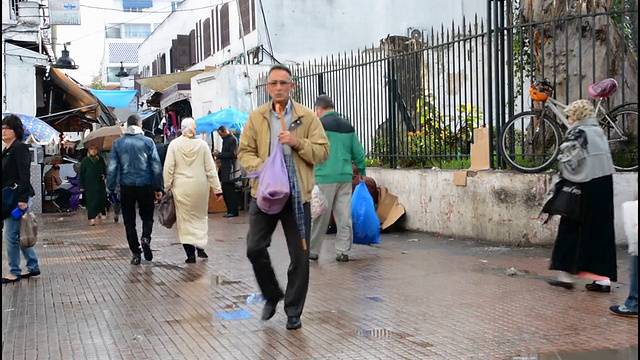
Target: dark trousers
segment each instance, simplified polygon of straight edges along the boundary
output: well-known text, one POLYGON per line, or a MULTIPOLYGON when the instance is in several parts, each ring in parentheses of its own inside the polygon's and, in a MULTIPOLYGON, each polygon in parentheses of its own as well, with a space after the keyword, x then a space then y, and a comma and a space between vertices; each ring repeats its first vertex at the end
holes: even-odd
POLYGON ((311 219, 309 203, 304 204, 305 249, 303 249, 302 240, 291 201, 290 200, 279 214, 270 215, 263 212, 258 208, 256 200, 252 199, 249 209, 249 232, 247 238, 247 256, 251 262, 259 286, 266 301, 275 302, 284 297, 284 306, 287 316, 300 316, 302 312, 306 298, 309 281, 309 240, 311 219), (288 248, 290 259, 290 263, 287 274, 288 280, 285 294, 282 292, 271 264, 270 257, 267 249, 270 245, 272 236, 279 220, 282 224, 288 248))
POLYGON ((68 189, 63 188, 55 189, 52 193, 58 196, 56 198, 54 201, 57 205, 61 207, 66 209, 69 208, 69 199, 71 198, 72 194, 68 189))
POLYGON ((183 244, 183 247, 185 251, 185 253, 188 258, 192 258, 196 256, 196 250, 200 251, 204 250, 202 249, 190 244, 183 244))
POLYGON ((227 210, 228 214, 238 215, 238 209, 236 193, 235 184, 234 182, 222 182, 221 186, 223 193, 223 197, 227 210))
POLYGON ((142 221, 142 238, 146 238, 150 243, 153 224, 155 194, 154 189, 150 186, 127 186, 121 185, 121 204, 123 220, 125 226, 126 236, 130 249, 133 254, 140 254, 141 251, 136 228, 136 206, 137 204, 139 215, 142 221))

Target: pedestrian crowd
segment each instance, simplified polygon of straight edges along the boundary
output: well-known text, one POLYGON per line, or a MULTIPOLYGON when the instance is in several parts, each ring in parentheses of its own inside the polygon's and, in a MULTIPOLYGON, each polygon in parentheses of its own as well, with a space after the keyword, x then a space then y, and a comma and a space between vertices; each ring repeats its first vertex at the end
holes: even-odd
MULTIPOLYGON (((309 284, 309 261, 319 259, 325 234, 334 216, 336 233, 335 260, 348 263, 353 236, 350 205, 354 172, 358 183, 366 176, 365 152, 352 125, 337 111, 332 98, 324 94, 317 98, 314 111, 292 100, 290 95, 295 86, 290 69, 282 65, 273 65, 268 74, 267 90, 272 100, 251 112, 239 140, 223 125, 217 131, 223 142, 220 150, 211 151, 208 144, 196 136, 196 122, 191 118, 171 119, 171 134, 176 137, 166 145, 162 140, 163 133, 156 133, 155 141, 145 135, 138 115, 129 116, 124 136, 114 141, 107 161, 99 155, 101 149, 92 146, 80 164, 78 185, 84 196, 90 226, 105 218, 107 203, 118 202, 121 209, 132 265, 139 265, 142 259, 153 261, 152 240, 155 203, 171 192, 175 209, 178 238, 184 249, 187 263, 195 263, 197 258, 206 258, 209 194, 224 200, 227 210, 225 219, 239 216, 235 184, 249 173, 251 190, 246 253, 265 301, 261 320, 271 320, 282 300, 287 318, 286 329, 297 329, 302 326, 301 319, 309 284), (269 193, 269 183, 256 176, 272 154, 282 154, 283 169, 289 182, 284 190, 288 195, 277 209, 265 206, 269 193), (291 261, 287 273, 287 285, 283 288, 276 278, 268 250, 278 223, 282 225, 291 261), (326 198, 327 210, 312 219, 310 203, 315 185, 326 198), (143 230, 138 234, 136 208, 143 230)), ((593 281, 585 286, 588 291, 610 293, 611 283, 618 280, 614 228, 613 165, 606 137, 593 116, 594 110, 590 101, 578 100, 564 110, 571 124, 561 149, 560 174, 563 180, 579 184, 584 194, 584 208, 580 219, 562 217, 550 265, 559 275, 548 284, 573 290, 575 277, 584 277, 593 281)), ((18 116, 10 115, 2 120, 2 140, 3 229, 10 271, 2 280, 3 285, 41 274, 34 248, 19 248, 20 219, 5 215, 5 190, 14 192, 18 209, 25 211, 34 195, 29 178, 29 148, 21 140, 25 132, 18 116), (24 257, 27 270, 23 272, 20 266, 20 252, 24 257)), ((610 311, 617 315, 636 317, 638 308, 637 248, 631 259, 629 298, 623 304, 611 307, 610 311)), ((63 196, 70 196, 60 189, 59 168, 54 167, 45 176, 51 191, 63 196)))

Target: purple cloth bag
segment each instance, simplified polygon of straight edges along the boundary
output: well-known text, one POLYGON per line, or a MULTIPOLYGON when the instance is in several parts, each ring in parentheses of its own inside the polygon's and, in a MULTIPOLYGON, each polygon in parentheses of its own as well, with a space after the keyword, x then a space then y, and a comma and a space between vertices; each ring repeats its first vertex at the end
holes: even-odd
POLYGON ((276 143, 272 152, 258 171, 248 174, 247 177, 251 179, 258 179, 257 200, 257 204, 261 211, 268 214, 276 214, 282 211, 290 196, 290 184, 281 143, 276 143))

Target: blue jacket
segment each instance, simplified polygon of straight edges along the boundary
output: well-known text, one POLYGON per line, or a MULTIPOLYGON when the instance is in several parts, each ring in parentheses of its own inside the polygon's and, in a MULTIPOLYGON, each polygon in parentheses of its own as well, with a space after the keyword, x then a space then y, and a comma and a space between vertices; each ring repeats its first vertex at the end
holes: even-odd
POLYGON ((107 174, 107 186, 110 191, 115 191, 118 177, 121 186, 151 186, 157 191, 163 190, 162 165, 155 144, 152 139, 146 137, 141 129, 136 126, 130 126, 122 137, 114 141, 109 159, 107 174))

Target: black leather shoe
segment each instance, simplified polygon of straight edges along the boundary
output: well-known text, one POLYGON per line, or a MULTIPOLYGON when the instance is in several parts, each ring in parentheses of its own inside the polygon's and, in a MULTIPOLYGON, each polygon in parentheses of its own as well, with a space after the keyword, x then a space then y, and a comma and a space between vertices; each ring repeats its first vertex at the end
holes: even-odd
POLYGON ((301 328, 302 326, 300 317, 290 316, 287 321, 286 326, 287 330, 293 330, 301 328))
POLYGON ((278 302, 266 302, 264 306, 262 311, 261 318, 264 322, 270 319, 275 315, 277 307, 278 302))
POLYGON ((586 290, 594 292, 598 292, 609 293, 611 292, 611 286, 609 285, 604 285, 598 284, 594 281, 593 283, 587 284, 585 286, 586 290))
POLYGON ((141 238, 141 245, 143 253, 145 260, 150 261, 154 260, 153 259, 153 255, 152 251, 150 247, 150 243, 151 239, 147 238, 141 238))
POLYGON ((208 254, 206 253, 204 249, 197 249, 197 257, 200 258, 206 259, 208 258, 208 254))
POLYGON ((230 218, 237 217, 240 215, 236 214, 231 214, 229 213, 223 216, 225 218, 230 218))
POLYGON ((30 272, 26 272, 28 273, 21 274, 21 278, 28 278, 38 276, 42 273, 39 271, 32 271, 30 272))
POLYGON ((18 277, 14 279, 10 279, 5 277, 2 277, 2 284, 6 284, 13 283, 20 281, 21 277, 18 277))
POLYGON ((349 260, 349 256, 346 254, 341 254, 336 256, 336 261, 339 262, 348 262, 349 260))
POLYGON ((141 261, 141 255, 139 254, 134 254, 132 258, 130 263, 132 264, 130 265, 140 265, 141 261))
POLYGON ((547 281, 549 285, 560 287, 570 290, 574 288, 574 284, 570 282, 565 282, 558 280, 553 279, 547 281))
POLYGON ((310 261, 311 260, 317 261, 319 259, 319 255, 315 254, 310 254, 309 257, 310 261))
POLYGON ((185 263, 196 263, 196 258, 194 257, 188 257, 185 261, 185 263))

